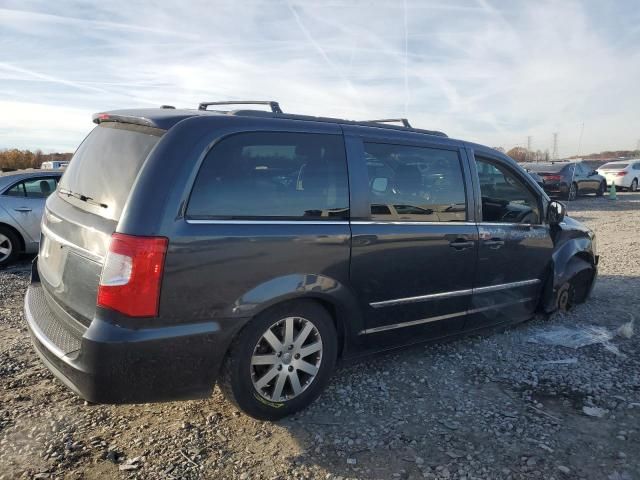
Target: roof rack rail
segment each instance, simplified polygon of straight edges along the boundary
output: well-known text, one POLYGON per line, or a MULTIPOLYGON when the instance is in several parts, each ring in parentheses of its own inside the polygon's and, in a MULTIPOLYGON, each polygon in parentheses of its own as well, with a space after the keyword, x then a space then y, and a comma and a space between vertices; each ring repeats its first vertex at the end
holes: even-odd
POLYGON ((201 110, 207 110, 207 106, 218 105, 269 105, 273 113, 281 114, 283 113, 277 101, 220 101, 218 102, 204 102, 200 103, 198 109, 201 110))
POLYGON ((410 124, 407 118, 397 118, 393 119, 385 119, 371 120, 367 120, 367 122, 378 123, 402 123, 403 126, 407 128, 413 128, 410 124))

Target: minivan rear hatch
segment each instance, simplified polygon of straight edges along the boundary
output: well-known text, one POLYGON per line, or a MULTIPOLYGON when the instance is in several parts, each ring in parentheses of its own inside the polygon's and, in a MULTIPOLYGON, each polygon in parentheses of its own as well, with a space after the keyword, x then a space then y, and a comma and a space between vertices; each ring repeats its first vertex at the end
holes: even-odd
POLYGON ((88 325, 95 314, 97 293, 100 275, 112 233, 116 230, 122 212, 140 170, 146 159, 165 131, 157 128, 117 122, 102 122, 89 134, 78 148, 60 182, 57 191, 49 197, 43 217, 40 250, 38 260, 38 272, 48 301, 55 303, 82 324, 88 325))

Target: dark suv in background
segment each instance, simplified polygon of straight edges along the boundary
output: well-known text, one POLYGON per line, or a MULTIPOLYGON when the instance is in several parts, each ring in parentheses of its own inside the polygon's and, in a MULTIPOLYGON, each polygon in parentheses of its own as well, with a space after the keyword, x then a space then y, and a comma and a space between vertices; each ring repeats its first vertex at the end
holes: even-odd
POLYGON ((578 195, 594 193, 598 196, 602 196, 606 189, 606 179, 587 164, 582 162, 573 162, 559 161, 557 162, 531 163, 523 164, 523 167, 529 172, 542 178, 542 184, 546 193, 552 196, 557 196, 571 201, 576 199, 578 195))
POLYGON ((49 197, 42 222, 42 238, 25 301, 26 319, 38 353, 57 378, 91 402, 143 402, 208 396, 217 381, 227 398, 255 418, 276 419, 303 408, 321 393, 338 359, 529 319, 537 309, 549 312, 586 299, 596 277, 597 263, 592 232, 565 214, 514 161, 493 149, 446 137, 443 133, 373 121, 361 122, 283 114, 276 102, 268 102, 272 110, 210 111, 216 103, 201 104, 199 110, 155 109, 114 111, 95 115, 96 126, 77 150, 55 194, 49 197))

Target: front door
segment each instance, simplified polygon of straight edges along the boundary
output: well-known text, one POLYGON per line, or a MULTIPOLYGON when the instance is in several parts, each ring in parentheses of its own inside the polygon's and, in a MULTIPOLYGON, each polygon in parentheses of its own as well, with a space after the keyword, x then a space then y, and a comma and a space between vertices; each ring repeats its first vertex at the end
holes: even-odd
POLYGON ((481 328, 490 324, 528 319, 534 311, 551 259, 553 248, 548 226, 542 221, 543 211, 540 195, 522 173, 498 157, 482 156, 476 152, 475 159, 480 197, 479 245, 478 262, 469 317, 465 329, 481 328))
POLYGON ((9 213, 28 235, 31 242, 39 242, 40 232, 40 224, 46 199, 56 188, 57 182, 55 177, 49 176, 45 177, 35 178, 22 181, 14 185, 3 194, 4 198, 3 203, 9 213))
MULTIPOLYGON (((366 317, 366 329, 360 333, 371 345, 411 343, 427 337, 437 337, 461 330, 471 295, 477 255, 477 227, 468 218, 466 190, 472 187, 466 180, 470 176, 459 146, 450 144, 436 145, 412 144, 378 138, 369 138, 359 143, 360 153, 354 162, 350 151, 350 176, 362 175, 366 182, 354 178, 351 184, 353 194, 357 194, 360 183, 368 200, 366 218, 357 218, 356 211, 352 211, 352 252, 350 277, 366 317)), ((352 138, 347 144, 355 144, 352 138)))

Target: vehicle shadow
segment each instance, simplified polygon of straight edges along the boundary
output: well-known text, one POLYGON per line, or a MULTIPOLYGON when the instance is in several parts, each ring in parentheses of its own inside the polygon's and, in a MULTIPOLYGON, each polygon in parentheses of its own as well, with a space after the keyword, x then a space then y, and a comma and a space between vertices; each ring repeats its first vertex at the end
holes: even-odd
MULTIPOLYGON (((296 463, 321 468, 334 477, 394 478, 446 478, 458 471, 485 478, 507 478, 507 471, 520 472, 522 458, 545 455, 535 440, 544 431, 544 445, 557 445, 560 423, 571 424, 587 421, 581 411, 583 395, 579 393, 555 394, 558 411, 541 409, 529 394, 522 394, 540 374, 530 364, 543 364, 551 358, 577 357, 578 352, 564 348, 537 345, 529 341, 533 332, 560 326, 582 328, 586 325, 598 325, 613 331, 630 318, 622 301, 632 293, 640 291, 640 276, 603 275, 599 279, 591 298, 567 314, 557 314, 548 319, 538 317, 530 322, 486 331, 481 334, 379 354, 339 368, 326 392, 308 409, 293 417, 279 422, 299 444, 302 454, 295 458, 296 463), (482 470, 473 466, 490 466, 496 460, 495 469, 482 470)), ((615 437, 615 425, 604 427, 599 433, 580 436, 579 431, 564 432, 576 436, 575 445, 582 445, 605 444, 615 437)), ((583 467, 579 462, 606 462, 606 458, 594 455, 592 460, 574 459, 579 472, 583 467)), ((624 359, 605 352, 616 362, 625 363, 624 359)), ((544 387, 561 391, 563 384, 544 387)), ((557 467, 549 460, 549 472, 553 473, 557 467)), ((545 465, 538 463, 537 469, 545 472, 545 465)))
POLYGON ((0 267, 0 271, 4 272, 21 271, 28 271, 31 269, 31 265, 36 255, 34 254, 21 254, 16 261, 6 266, 0 267))

